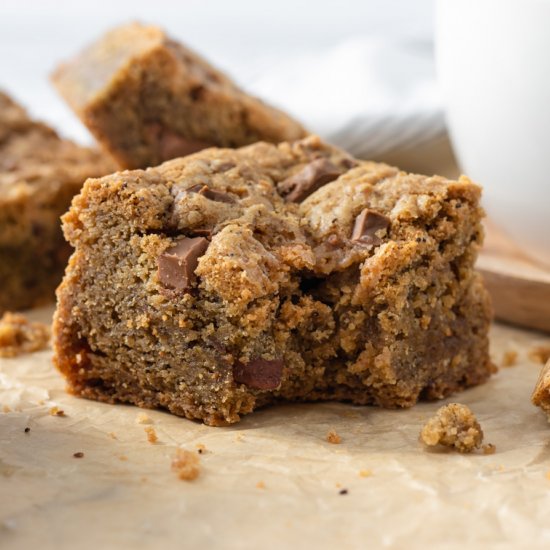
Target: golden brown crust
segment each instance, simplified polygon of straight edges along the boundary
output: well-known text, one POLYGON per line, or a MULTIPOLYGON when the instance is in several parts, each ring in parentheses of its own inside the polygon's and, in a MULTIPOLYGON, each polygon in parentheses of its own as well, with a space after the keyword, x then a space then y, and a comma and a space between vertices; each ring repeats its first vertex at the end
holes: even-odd
POLYGON ((488 296, 473 266, 482 237, 478 187, 466 179, 456 181, 405 174, 385 165, 355 161, 314 137, 297 142, 274 145, 262 143, 236 150, 211 149, 143 171, 124 172, 87 182, 63 220, 65 235, 76 249, 58 293, 59 302, 55 318, 55 360, 75 394, 108 402, 125 401, 145 407, 164 407, 177 414, 218 426, 234 422, 257 407, 281 400, 339 400, 390 407, 408 407, 421 398, 436 399, 486 380, 494 369, 488 357, 488 334, 491 312, 488 296), (192 238, 209 234, 207 250, 198 259, 191 286, 176 290, 159 276, 159 258, 184 238, 192 238), (287 202, 276 185, 321 157, 346 171, 299 203, 287 202), (387 217, 391 224, 370 244, 352 239, 356 217, 366 208, 387 217), (198 192, 199 183, 211 192, 198 192))
POLYGON ((67 140, 63 140, 50 128, 29 118, 24 110, 6 95, 0 92, 0 288, 0 311, 29 308, 42 302, 53 300, 55 288, 61 279, 64 267, 69 255, 69 248, 63 239, 59 221, 60 216, 68 209, 71 200, 87 177, 103 175, 113 170, 113 165, 97 151, 81 147, 67 140))
POLYGON ((189 49, 171 39, 159 28, 133 23, 112 30, 72 61, 59 67, 52 77, 55 85, 101 144, 125 168, 140 168, 156 165, 163 161, 192 153, 209 146, 236 147, 262 140, 276 143, 303 137, 305 132, 301 125, 282 112, 243 92, 225 75, 189 49))

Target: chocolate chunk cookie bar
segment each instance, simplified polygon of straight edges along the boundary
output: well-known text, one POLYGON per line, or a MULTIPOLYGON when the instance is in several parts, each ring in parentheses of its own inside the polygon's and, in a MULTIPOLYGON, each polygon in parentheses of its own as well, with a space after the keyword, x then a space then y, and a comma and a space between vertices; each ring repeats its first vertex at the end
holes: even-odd
POLYGON ((482 237, 479 188, 464 177, 457 181, 407 174, 387 165, 357 161, 312 136, 301 141, 276 145, 261 143, 235 150, 213 148, 148 169, 120 173, 88 180, 63 219, 66 237, 76 249, 60 287, 54 325, 55 362, 75 394, 108 402, 129 402, 145 407, 163 407, 174 413, 215 425, 232 423, 259 406, 285 400, 338 400, 389 407, 410 407, 420 398, 436 399, 486 380, 493 369, 488 356, 489 299, 473 266, 482 237))
POLYGON ((276 143, 287 140, 295 140, 305 135, 304 129, 287 115, 240 90, 231 80, 192 51, 168 37, 158 28, 135 23, 112 30, 72 61, 60 67, 52 77, 55 85, 97 139, 114 157, 123 168, 143 168, 156 165, 163 161, 195 152, 209 146, 236 147, 253 143, 260 140, 276 143))
POLYGON ((71 250, 62 236, 60 217, 68 208, 72 198, 88 177, 101 176, 114 170, 110 162, 97 151, 80 147, 69 141, 61 139, 52 129, 43 124, 31 120, 24 110, 0 91, 0 313, 6 310, 29 308, 39 302, 53 300, 55 288, 61 280, 71 250))

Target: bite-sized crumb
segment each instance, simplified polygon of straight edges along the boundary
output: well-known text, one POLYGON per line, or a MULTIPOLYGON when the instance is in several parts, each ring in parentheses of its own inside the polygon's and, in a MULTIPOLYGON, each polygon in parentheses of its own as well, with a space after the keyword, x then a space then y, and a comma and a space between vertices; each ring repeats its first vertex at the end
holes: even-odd
POLYGON ((29 321, 24 315, 10 312, 5 312, 0 321, 0 357, 14 357, 19 355, 44 349, 47 347, 50 339, 50 327, 43 323, 29 321))
POLYGON ((452 403, 442 407, 437 411, 436 415, 429 420, 423 428, 420 435, 421 439, 426 445, 431 446, 441 445, 453 448, 463 453, 471 452, 475 449, 479 448, 483 439, 483 433, 481 427, 472 411, 467 406, 456 403, 452 403))
POLYGON ((143 413, 139 413, 136 418, 136 423, 141 424, 150 424, 152 423, 152 419, 145 413, 141 412, 143 413))
POLYGON ((342 440, 338 433, 334 430, 330 430, 327 434, 326 439, 329 443, 334 444, 340 444, 342 440))
POLYGON ((129 458, 125 455, 119 455, 118 458, 120 461, 127 461, 128 459, 129 458))
POLYGON ((244 435, 240 433, 237 433, 235 437, 235 441, 240 442, 244 441, 244 435))
POLYGON ((73 455, 74 458, 82 458, 84 457, 84 453, 79 451, 80 452, 75 452, 73 455))
POLYGON ((496 446, 493 444, 489 443, 487 444, 482 446, 482 448, 483 454, 487 455, 491 455, 495 453, 496 451, 496 446))
POLYGON ((348 489, 344 488, 339 491, 340 496, 341 495, 347 495, 349 493, 348 489))
POLYGON ((514 350, 508 350, 504 352, 502 359, 502 363, 501 363, 503 367, 511 367, 516 365, 517 364, 518 352, 514 350))
POLYGON ((265 483, 263 481, 259 481, 256 485, 257 488, 260 489, 265 489, 266 487, 265 483))
POLYGON ((550 346, 544 345, 536 346, 529 350, 528 355, 529 359, 533 362, 540 364, 544 364, 550 360, 550 346))
POLYGON ((154 428, 149 426, 149 427, 144 428, 144 430, 147 435, 147 441, 152 444, 156 443, 158 441, 158 437, 154 428))
POLYGON ((54 406, 49 409, 49 414, 52 416, 58 416, 60 417, 65 416, 65 411, 56 406, 54 406))
POLYGON ((2 410, 3 413, 8 413, 12 412, 12 408, 7 405, 3 405, 2 410))
POLYGON ((372 470, 368 469, 364 469, 359 471, 359 476, 363 478, 369 477, 373 475, 373 474, 372 470))
POLYGON ((172 470, 176 472, 179 478, 186 481, 190 481, 195 479, 199 476, 200 470, 200 460, 196 453, 183 449, 178 448, 172 462, 171 466, 172 470))
POLYGON ((25 433, 29 433, 30 431, 30 427, 25 427, 24 432, 25 433))
POLYGON ((207 450, 205 445, 201 443, 197 443, 196 445, 197 451, 199 454, 203 454, 206 453, 207 450))
POLYGON ((109 431, 108 436, 111 438, 116 440, 117 438, 116 434, 114 433, 116 432, 110 432, 109 431))

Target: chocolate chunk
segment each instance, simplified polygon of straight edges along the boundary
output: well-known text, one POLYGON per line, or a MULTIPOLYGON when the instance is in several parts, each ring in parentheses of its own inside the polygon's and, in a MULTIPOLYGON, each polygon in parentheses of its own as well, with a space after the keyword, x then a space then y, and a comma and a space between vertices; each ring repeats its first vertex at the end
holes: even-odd
POLYGON ((267 360, 260 358, 256 358, 245 364, 236 362, 233 368, 233 375, 234 379, 237 383, 241 383, 252 389, 269 390, 275 389, 280 385, 284 363, 283 359, 267 360))
POLYGON ((364 209, 356 219, 351 238, 352 241, 358 241, 362 243, 376 245, 380 244, 383 241, 378 237, 376 233, 381 230, 387 230, 391 223, 388 217, 375 211, 367 209, 364 209))
POLYGON ((145 126, 145 134, 146 138, 149 142, 157 144, 158 152, 161 161, 169 160, 174 158, 186 156, 212 146, 212 144, 197 140, 188 139, 158 123, 150 123, 145 126))
POLYGON ((345 169, 337 167, 331 162, 324 158, 319 158, 310 163, 297 173, 287 178, 278 184, 278 189, 288 202, 300 202, 324 185, 336 179, 345 172, 345 169))
POLYGON ((230 203, 234 203, 235 201, 234 197, 226 193, 210 188, 206 185, 201 184, 197 184, 190 187, 185 190, 190 193, 197 193, 204 196, 208 199, 218 202, 230 203))
POLYGON ((207 239, 203 237, 188 238, 186 237, 177 242, 176 245, 168 249, 158 257, 158 276, 161 283, 165 286, 180 291, 190 288, 194 280, 194 272, 198 264, 199 257, 205 253, 209 243, 207 239))

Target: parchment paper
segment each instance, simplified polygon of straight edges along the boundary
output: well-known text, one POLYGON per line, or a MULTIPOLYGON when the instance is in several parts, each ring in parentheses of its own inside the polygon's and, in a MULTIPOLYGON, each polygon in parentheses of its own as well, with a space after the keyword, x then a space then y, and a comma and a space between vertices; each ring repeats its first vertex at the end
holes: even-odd
MULTIPOLYGON (((211 428, 161 412, 147 411, 151 424, 137 423, 141 409, 82 400, 65 394, 63 381, 51 365, 50 350, 0 362, 0 412, 0 430, 0 549, 170 548, 418 548, 433 544, 435 548, 550 548, 550 427, 544 414, 530 404, 530 395, 541 367, 528 360, 527 352, 533 345, 550 343, 544 336, 496 325, 492 332, 493 355, 498 363, 506 349, 519 351, 518 365, 502 369, 490 382, 449 399, 470 405, 485 431, 485 442, 497 445, 495 455, 464 455, 443 451, 428 451, 417 441, 420 428, 442 403, 421 404, 409 410, 392 411, 335 404, 284 405, 258 411, 229 428, 211 428), (192 482, 180 481, 169 465, 178 446, 194 451, 203 443, 200 477, 192 482), (153 426, 160 440, 155 444, 148 443, 144 428, 153 426), (343 440, 335 446, 325 440, 329 429, 333 428, 343 440), (48 414, 52 405, 66 411, 64 418, 48 414), (84 452, 84 458, 73 458, 74 452, 84 452)), ((46 320, 52 313, 46 308, 32 315, 46 320)))

